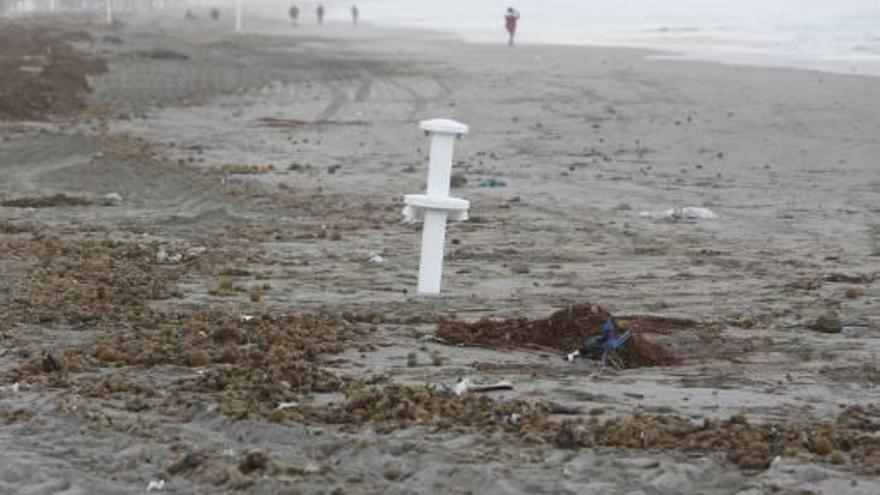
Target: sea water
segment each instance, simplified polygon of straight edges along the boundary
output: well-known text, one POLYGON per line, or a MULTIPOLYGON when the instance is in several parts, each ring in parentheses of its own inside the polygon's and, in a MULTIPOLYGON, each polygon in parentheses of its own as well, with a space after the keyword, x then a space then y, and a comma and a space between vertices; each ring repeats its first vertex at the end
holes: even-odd
MULTIPOLYGON (((506 42, 503 18, 506 8, 510 5, 520 11, 521 17, 517 38, 520 43, 565 44, 644 47, 661 50, 675 56, 740 64, 807 68, 846 73, 880 75, 880 0, 348 0, 327 0, 328 20, 347 18, 351 4, 357 2, 363 21, 381 25, 414 27, 445 31, 475 42, 506 42)), ((304 2, 305 7, 318 2, 304 2)))

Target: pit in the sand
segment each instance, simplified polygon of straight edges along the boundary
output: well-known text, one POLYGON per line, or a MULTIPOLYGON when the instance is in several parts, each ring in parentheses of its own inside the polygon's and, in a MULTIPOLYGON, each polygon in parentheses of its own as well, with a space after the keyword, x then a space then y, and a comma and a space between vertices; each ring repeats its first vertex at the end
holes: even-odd
POLYGON ((702 323, 691 320, 648 315, 622 316, 616 317, 598 304, 578 304, 557 311, 546 318, 531 320, 524 318, 493 319, 485 318, 473 323, 451 320, 441 321, 438 326, 437 337, 452 344, 473 345, 501 348, 526 347, 550 348, 561 353, 568 353, 580 349, 592 339, 602 336, 602 325, 610 321, 618 333, 629 332, 631 337, 619 350, 620 363, 627 368, 673 365, 679 363, 684 355, 690 355, 689 350, 679 348, 682 339, 667 339, 671 335, 696 337, 688 340, 697 340, 706 329, 702 323))

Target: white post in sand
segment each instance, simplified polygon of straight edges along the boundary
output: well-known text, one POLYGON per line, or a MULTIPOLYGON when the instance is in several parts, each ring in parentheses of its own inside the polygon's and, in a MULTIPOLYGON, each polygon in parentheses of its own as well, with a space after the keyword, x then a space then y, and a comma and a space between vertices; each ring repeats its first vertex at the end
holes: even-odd
POLYGON ((462 221, 467 219, 467 212, 470 205, 468 201, 449 197, 452 162, 455 138, 468 133, 468 127, 461 123, 446 119, 435 119, 421 122, 419 127, 431 137, 430 153, 426 195, 416 194, 405 195, 404 216, 411 221, 420 216, 424 218, 418 285, 418 293, 424 295, 438 295, 440 291, 447 219, 462 221))
POLYGON ((242 28, 243 3, 243 0, 236 0, 235 9, 235 32, 241 32, 242 28))

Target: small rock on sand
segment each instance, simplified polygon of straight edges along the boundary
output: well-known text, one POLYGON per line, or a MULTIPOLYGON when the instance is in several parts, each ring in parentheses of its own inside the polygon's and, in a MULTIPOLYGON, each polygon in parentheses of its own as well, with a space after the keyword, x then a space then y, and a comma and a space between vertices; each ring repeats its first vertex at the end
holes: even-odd
POLYGON ((864 295, 864 289, 858 288, 851 288, 847 289, 845 294, 848 299, 856 299, 864 295))
POLYGON ((523 263, 517 263, 512 265, 511 266, 511 271, 518 274, 526 274, 530 273, 530 269, 529 266, 523 263))
POLYGON ((836 312, 831 311, 818 317, 813 326, 814 330, 824 333, 842 333, 843 326, 836 312))
POLYGON ((451 188, 460 188, 465 187, 468 181, 464 175, 456 173, 457 174, 453 174, 450 180, 450 184, 451 188))

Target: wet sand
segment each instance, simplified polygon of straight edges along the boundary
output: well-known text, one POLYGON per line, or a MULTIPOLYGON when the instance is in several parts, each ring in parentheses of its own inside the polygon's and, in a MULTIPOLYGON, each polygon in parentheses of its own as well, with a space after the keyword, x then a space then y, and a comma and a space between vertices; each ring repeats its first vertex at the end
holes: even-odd
POLYGON ((150 481, 164 480, 167 493, 642 493, 646 494, 879 493, 880 448, 870 438, 878 422, 878 285, 880 266, 880 153, 877 79, 649 59, 639 50, 466 44, 437 34, 330 25, 320 29, 254 20, 247 35, 230 35, 228 22, 129 19, 118 29, 76 25, 94 36, 74 46, 108 61, 108 73, 93 77, 88 109, 79 117, 51 123, 0 123, 1 200, 2 214, 4 324, 0 330, 0 493, 143 493, 150 481), (564 362, 558 349, 530 346, 455 346, 434 335, 442 319, 541 318, 576 302, 599 304, 616 314, 684 318, 700 324, 651 336, 680 358, 675 365, 608 371, 589 361, 564 362), (417 121, 436 117, 456 118, 472 128, 457 147, 455 171, 469 181, 453 193, 472 201, 471 221, 449 226, 443 297, 414 297, 420 230, 401 222, 402 195, 423 189, 427 147, 417 121), (511 380, 515 389, 458 400, 442 391, 463 375, 478 381, 511 380), (718 425, 718 442, 696 445, 670 434, 662 418, 718 425), (720 217, 714 220, 666 221, 639 213, 687 206, 709 207, 720 217), (751 444, 731 446, 723 431, 754 435, 756 463, 744 461, 751 444), (815 320, 833 310, 841 326, 819 333, 815 320), (626 422, 614 439, 592 429, 606 421, 626 422), (571 420, 584 422, 566 443, 555 425, 571 420), (506 188, 473 187, 486 176, 502 179, 506 188), (581 412, 572 416, 542 409, 547 402, 581 412), (772 431, 804 437, 801 442, 774 441, 772 431), (121 204, 101 199, 118 193, 121 204))

